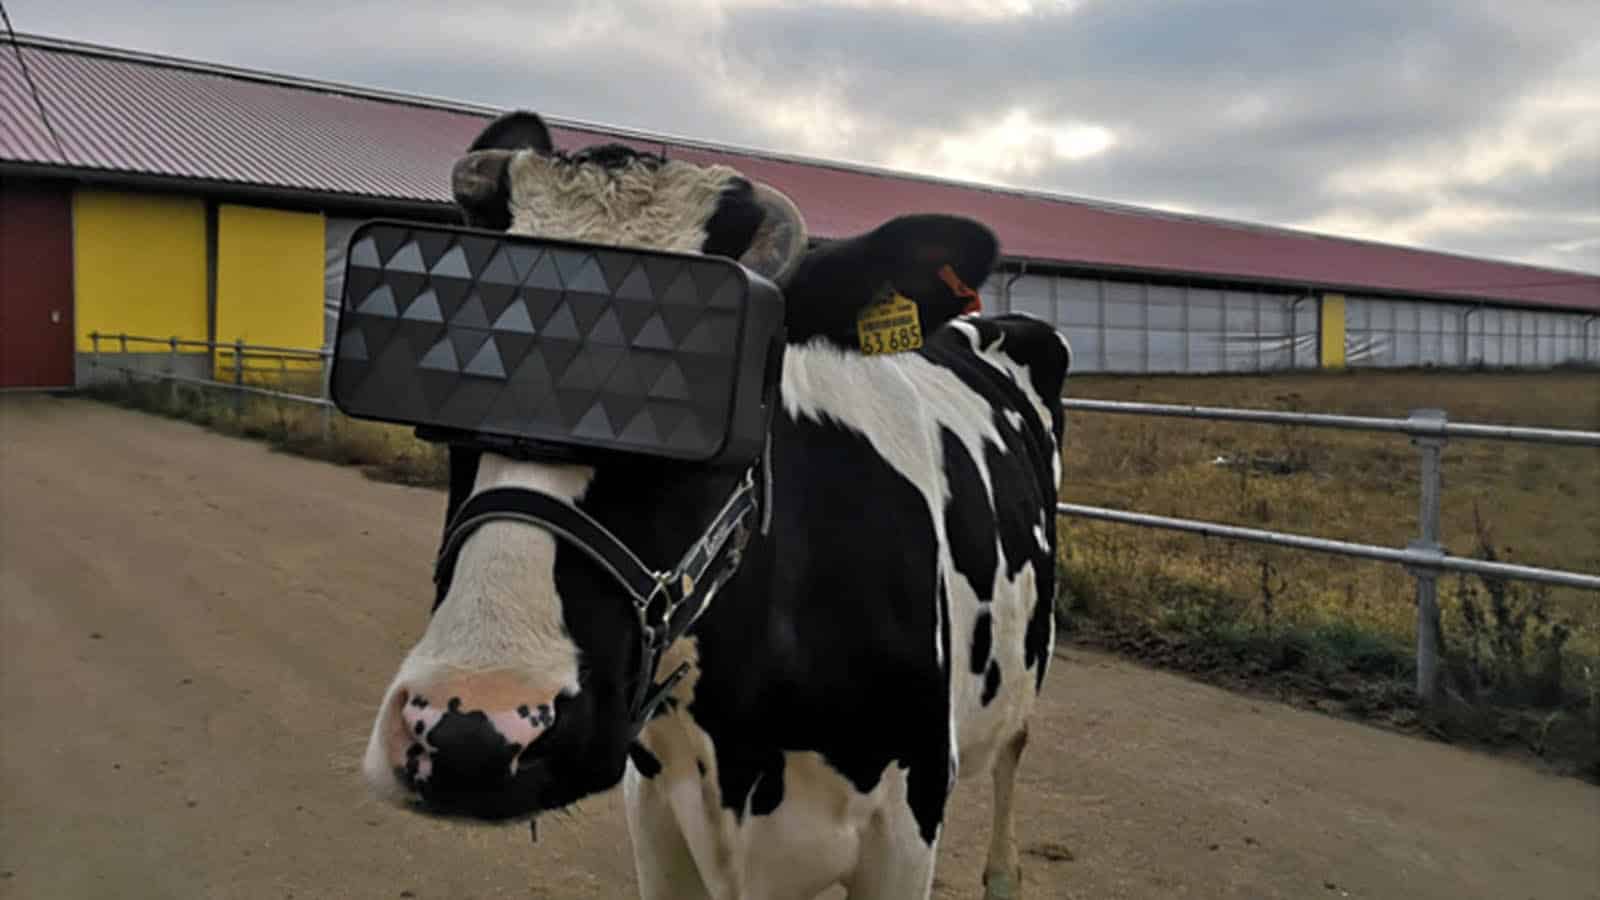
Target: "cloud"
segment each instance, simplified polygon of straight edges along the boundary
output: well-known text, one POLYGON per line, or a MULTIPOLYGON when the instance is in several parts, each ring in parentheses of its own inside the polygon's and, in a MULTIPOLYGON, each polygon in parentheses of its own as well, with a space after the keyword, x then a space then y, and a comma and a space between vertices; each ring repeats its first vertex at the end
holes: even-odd
POLYGON ((1098 124, 1078 122, 1040 122, 1025 108, 1014 108, 997 121, 985 122, 952 134, 928 134, 895 147, 886 160, 892 168, 1020 187, 1053 166, 1103 155, 1116 144, 1115 133, 1098 124))
POLYGON ((14 22, 24 30, 502 106, 527 106, 565 117, 1073 195, 1334 232, 1600 272, 1594 213, 1600 201, 1600 38, 1585 0, 1506 4, 1489 0, 1352 0, 1337 4, 1287 4, 1274 0, 821 0, 807 4, 768 0, 607 0, 579 5, 465 0, 445 6, 411 0, 348 3, 183 1, 155 6, 108 0, 8 0, 14 22))

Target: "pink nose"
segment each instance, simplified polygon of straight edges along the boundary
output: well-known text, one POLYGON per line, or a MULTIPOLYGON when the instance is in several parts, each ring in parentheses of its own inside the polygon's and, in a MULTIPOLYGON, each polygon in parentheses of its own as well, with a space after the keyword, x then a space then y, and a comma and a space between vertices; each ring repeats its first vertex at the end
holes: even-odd
POLYGON ((452 782, 468 781, 487 786, 516 776, 521 754, 555 724, 554 691, 539 691, 515 676, 502 673, 484 673, 404 686, 396 693, 385 740, 388 761, 409 787, 421 789, 447 771, 452 782))

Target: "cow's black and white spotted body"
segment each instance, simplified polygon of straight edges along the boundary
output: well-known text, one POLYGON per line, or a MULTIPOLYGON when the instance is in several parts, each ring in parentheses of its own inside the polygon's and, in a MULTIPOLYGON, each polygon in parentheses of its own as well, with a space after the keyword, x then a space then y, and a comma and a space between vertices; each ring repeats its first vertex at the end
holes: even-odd
MULTIPOLYGON (((1015 769, 1054 646, 1055 516, 1063 422, 1058 401, 1071 360, 1066 342, 1050 326, 1028 317, 959 315, 998 251, 987 228, 954 217, 905 217, 852 240, 798 256, 791 209, 735 174, 700 169, 678 173, 691 186, 667 211, 676 238, 766 267, 785 287, 789 340, 771 429, 771 528, 753 537, 737 572, 702 619, 661 661, 661 674, 689 661, 689 672, 634 743, 626 740, 623 699, 636 652, 628 603, 582 553, 525 524, 492 522, 466 541, 449 593, 391 685, 373 730, 366 773, 382 796, 444 812, 496 818, 531 814, 622 785, 642 894, 648 898, 809 898, 841 882, 853 898, 927 898, 949 793, 956 777, 993 772, 997 812, 984 876, 990 898, 1014 896, 1020 878, 1010 810, 1015 769), (867 357, 854 348, 855 315, 889 285, 917 303, 926 336, 919 351, 867 357), (410 728, 431 721, 414 701, 428 698, 462 714, 480 710, 486 746, 512 749, 471 772, 410 728), (523 705, 551 710, 530 724, 506 713, 523 705)), ((516 462, 485 454, 471 489, 514 483, 574 500, 653 566, 675 560, 726 498, 740 473, 697 470, 666 461, 585 466, 516 462)), ((461 202, 472 219, 526 233, 562 233, 541 186, 517 181, 548 166, 548 141, 525 115, 494 126, 534 151, 464 166, 474 187, 461 202)), ((598 205, 583 215, 589 241, 606 234, 598 205)), ((650 244, 634 227, 627 242, 650 244)))

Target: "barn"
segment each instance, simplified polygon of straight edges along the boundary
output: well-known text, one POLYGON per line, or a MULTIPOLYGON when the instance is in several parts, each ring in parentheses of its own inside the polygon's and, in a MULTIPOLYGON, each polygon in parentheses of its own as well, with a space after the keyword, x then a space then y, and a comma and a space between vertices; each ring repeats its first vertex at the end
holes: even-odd
MULTIPOLYGON (((379 216, 454 222, 448 187, 449 166, 497 109, 20 34, 0 57, 0 388, 59 388, 84 384, 96 332, 312 348, 328 343, 346 237, 357 222, 379 216)), ((898 213, 935 210, 972 215, 998 231, 1005 255, 985 289, 987 308, 1025 311, 1052 321, 1070 337, 1081 372, 1251 372, 1344 367, 1544 367, 1600 363, 1600 275, 1569 272, 1094 201, 975 185, 557 119, 556 142, 566 148, 610 139, 686 160, 726 162, 791 194, 821 242, 861 232, 898 213)), ((217 355, 186 346, 177 358, 196 378, 213 376, 217 355)), ((162 345, 134 343, 125 353, 170 355, 162 345)), ((101 342, 100 352, 123 353, 121 344, 101 342)))

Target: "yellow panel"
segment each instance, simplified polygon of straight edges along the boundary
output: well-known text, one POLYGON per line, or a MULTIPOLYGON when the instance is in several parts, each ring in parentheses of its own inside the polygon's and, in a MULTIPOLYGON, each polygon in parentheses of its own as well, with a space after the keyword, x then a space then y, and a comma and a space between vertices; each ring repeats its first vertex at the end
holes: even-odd
POLYGON ((1341 294, 1325 294, 1321 300, 1321 321, 1320 325, 1321 343, 1321 364, 1323 368, 1343 368, 1345 364, 1346 312, 1345 297, 1341 294))
MULTIPOLYGON (((322 215, 234 205, 221 205, 218 210, 216 338, 224 344, 240 339, 247 344, 314 350, 324 343, 323 303, 325 268, 324 221, 322 215)), ((274 380, 275 371, 303 373, 321 370, 317 361, 259 357, 247 359, 248 380, 274 380)), ((232 378, 232 353, 217 354, 218 377, 232 378)))
POLYGON ((324 340, 323 304, 325 259, 323 216, 316 214, 229 205, 221 205, 218 211, 218 257, 216 327, 217 340, 225 342, 241 339, 247 343, 310 349, 320 348, 324 340))
MULTIPOLYGON (((196 198, 79 189, 73 194, 75 317, 79 351, 92 350, 91 332, 125 333, 150 337, 204 340, 207 336, 206 283, 206 218, 204 202, 196 198)), ((159 346, 137 343, 128 345, 131 352, 160 352, 159 346)), ((116 352, 119 346, 102 341, 101 350, 116 352)))

